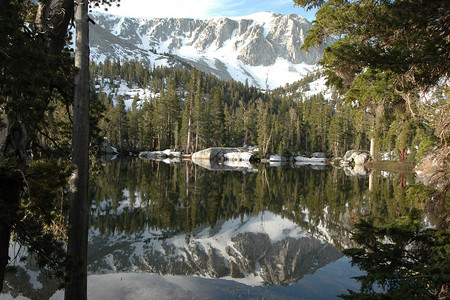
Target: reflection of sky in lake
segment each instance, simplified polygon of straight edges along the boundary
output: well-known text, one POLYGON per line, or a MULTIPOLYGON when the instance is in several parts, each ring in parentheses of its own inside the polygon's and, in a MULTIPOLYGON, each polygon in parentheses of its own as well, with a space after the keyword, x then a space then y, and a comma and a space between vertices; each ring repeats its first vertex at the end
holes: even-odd
MULTIPOLYGON (((348 258, 344 257, 318 270, 313 275, 307 275, 300 281, 287 287, 268 286, 258 287, 252 287, 229 280, 221 279, 208 279, 191 276, 164 276, 152 274, 126 273, 118 273, 89 276, 88 285, 88 298, 99 300, 132 299, 251 299, 261 298, 272 299, 338 299, 337 295, 347 293, 347 288, 358 290, 358 284, 353 280, 349 281, 348 278, 363 274, 355 268, 348 268, 348 258)), ((63 292, 59 291, 50 299, 55 300, 63 299, 63 292)))

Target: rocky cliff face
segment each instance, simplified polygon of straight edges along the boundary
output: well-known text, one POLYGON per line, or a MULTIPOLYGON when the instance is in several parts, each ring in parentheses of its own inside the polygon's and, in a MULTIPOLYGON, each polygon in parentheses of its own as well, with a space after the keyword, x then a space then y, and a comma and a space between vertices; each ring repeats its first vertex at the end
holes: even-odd
POLYGON ((254 284, 287 285, 297 282, 307 274, 312 274, 317 270, 341 257, 341 253, 330 245, 314 237, 291 222, 270 213, 265 216, 267 223, 260 223, 261 215, 244 221, 234 220, 221 223, 210 229, 203 229, 194 236, 189 238, 184 234, 176 235, 162 239, 144 233, 131 237, 118 236, 114 237, 91 234, 90 246, 89 271, 93 273, 114 272, 139 272, 178 275, 194 275, 210 278, 230 277, 237 281, 246 282, 250 279, 254 284))
POLYGON ((307 20, 300 16, 293 14, 287 15, 266 12, 239 18, 218 18, 202 20, 181 18, 162 18, 142 19, 119 17, 95 12, 92 16, 97 25, 91 26, 91 35, 92 59, 101 60, 108 56, 112 58, 119 57, 134 58, 149 62, 155 66, 163 64, 187 63, 203 71, 210 72, 224 79, 247 80, 251 83, 264 88, 268 87, 272 88, 300 78, 313 69, 322 55, 322 49, 312 49, 307 53, 299 50, 311 25, 307 20), (278 80, 270 75, 273 71, 277 73, 278 80))

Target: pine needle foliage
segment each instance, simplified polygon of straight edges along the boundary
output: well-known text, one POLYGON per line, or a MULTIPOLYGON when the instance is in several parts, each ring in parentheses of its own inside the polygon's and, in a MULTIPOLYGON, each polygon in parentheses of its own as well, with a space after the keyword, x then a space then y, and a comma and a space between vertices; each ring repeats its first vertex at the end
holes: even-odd
POLYGON ((350 291, 350 295, 339 295, 345 299, 435 299, 441 291, 450 281, 450 236, 448 232, 431 229, 423 229, 420 221, 421 217, 421 211, 417 209, 411 209, 408 215, 388 224, 382 225, 375 225, 373 219, 362 220, 355 224, 355 231, 352 239, 357 243, 358 247, 344 250, 344 254, 352 258, 352 264, 367 272, 366 275, 355 277, 361 284, 360 292, 350 291))

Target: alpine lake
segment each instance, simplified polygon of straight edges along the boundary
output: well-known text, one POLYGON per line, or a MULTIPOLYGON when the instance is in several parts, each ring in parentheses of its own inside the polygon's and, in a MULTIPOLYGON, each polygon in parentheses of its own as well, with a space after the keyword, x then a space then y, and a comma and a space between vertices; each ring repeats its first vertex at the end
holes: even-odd
MULTIPOLYGON (((352 278, 365 273, 351 264, 351 259, 342 254, 343 249, 355 246, 351 239, 354 221, 371 215, 380 223, 391 221, 404 214, 409 205, 403 201, 405 192, 404 185, 415 180, 411 175, 405 176, 393 173, 337 168, 321 165, 274 164, 218 163, 203 162, 199 164, 182 160, 142 160, 138 158, 104 160, 92 184, 89 240, 88 299, 339 299, 340 294, 349 294, 348 290, 359 291, 359 283, 352 278)), ((63 291, 58 290, 58 281, 49 279, 32 264, 32 259, 28 259, 17 266, 18 272, 6 276, 3 296, 7 299, 63 299, 63 291)))

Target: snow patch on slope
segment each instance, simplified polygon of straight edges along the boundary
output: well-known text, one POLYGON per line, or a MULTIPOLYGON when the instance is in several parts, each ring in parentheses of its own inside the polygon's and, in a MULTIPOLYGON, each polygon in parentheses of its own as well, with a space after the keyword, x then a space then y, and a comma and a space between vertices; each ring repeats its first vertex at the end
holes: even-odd
POLYGON ((271 12, 263 12, 241 17, 226 18, 222 17, 211 18, 206 20, 188 19, 146 19, 122 18, 96 12, 93 17, 99 19, 98 25, 103 26, 118 38, 128 42, 116 47, 112 46, 101 48, 96 45, 102 41, 93 40, 92 45, 92 58, 97 61, 102 61, 106 56, 101 50, 114 48, 113 52, 107 55, 118 56, 122 59, 142 59, 151 62, 152 67, 160 66, 169 64, 167 53, 180 58, 202 71, 211 73, 225 80, 232 79, 264 89, 273 89, 301 79, 315 68, 314 62, 319 59, 320 52, 306 54, 299 51, 300 47, 310 23, 303 18, 294 14, 288 15, 282 15, 271 12), (125 49, 131 42, 136 49, 130 51, 125 49))

